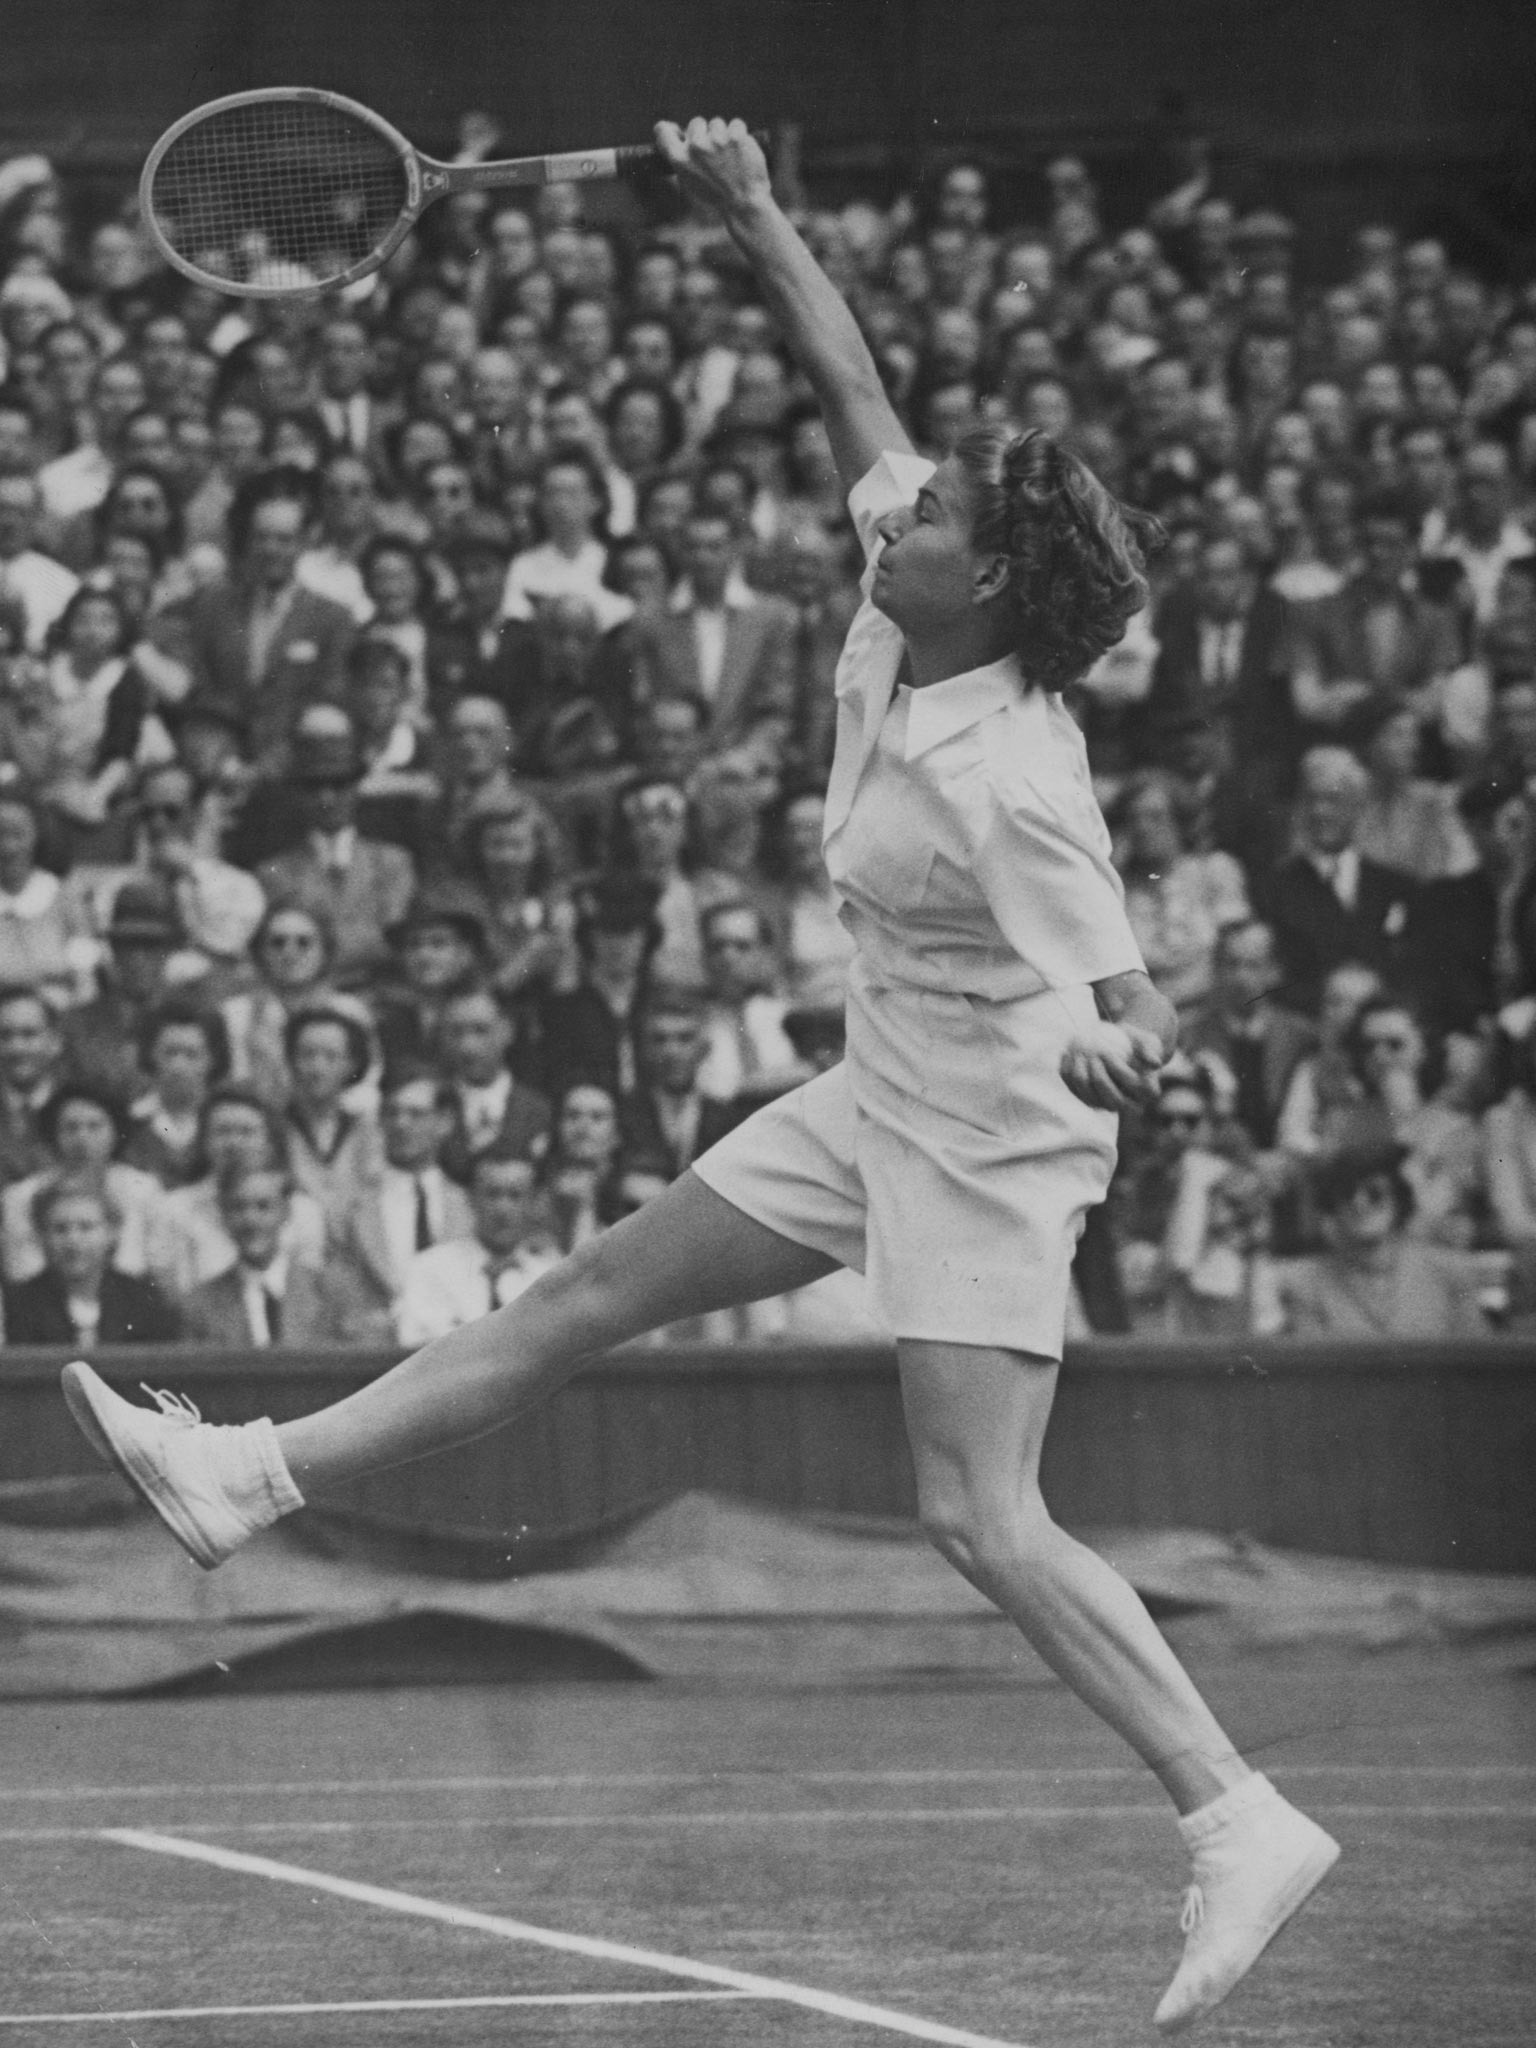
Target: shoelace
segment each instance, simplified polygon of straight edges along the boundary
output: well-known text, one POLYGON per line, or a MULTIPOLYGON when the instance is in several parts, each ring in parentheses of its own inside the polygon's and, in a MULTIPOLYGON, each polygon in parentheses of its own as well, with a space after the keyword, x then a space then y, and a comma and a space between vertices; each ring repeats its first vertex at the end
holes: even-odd
POLYGON ((141 1389, 155 1402, 162 1416, 169 1420, 189 1426, 201 1423, 202 1419, 199 1408, 189 1397, 168 1390, 152 1388, 146 1383, 140 1382, 141 1389))
POLYGON ((1187 1936, 1193 1934, 1203 1923, 1205 1910, 1202 1888, 1197 1884, 1191 1884, 1184 1894, 1180 1918, 1180 1932, 1187 1936))

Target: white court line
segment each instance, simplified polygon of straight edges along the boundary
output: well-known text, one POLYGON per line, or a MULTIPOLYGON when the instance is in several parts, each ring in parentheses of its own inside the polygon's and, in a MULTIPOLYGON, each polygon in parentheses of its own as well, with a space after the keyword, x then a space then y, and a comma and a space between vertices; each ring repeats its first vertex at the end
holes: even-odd
POLYGON ((0 2014, 0 2026, 23 2026, 119 2023, 245 2016, 292 2016, 504 2008, 671 2004, 744 2001, 748 1994, 727 1990, 691 1990, 600 1993, 535 1994, 242 2005, 237 2004, 113 2011, 0 2014))
POLYGON ((610 1941, 555 1930, 228 1849, 152 1832, 128 1829, 106 1829, 100 1835, 125 1846, 210 1864, 216 1867, 330 1894, 388 1911, 491 1934, 499 1938, 660 1973, 789 2004, 951 2048, 1023 2048, 1023 2044, 1007 2042, 783 1980, 610 1941))
MULTIPOLYGON (((844 1784, 908 1784, 1145 1781, 1145 1770, 1134 1766, 1100 1767, 1027 1767, 891 1770, 786 1770, 778 1772, 725 1771, 696 1773, 543 1774, 332 1780, 154 1783, 136 1785, 0 1786, 0 1802, 116 1798, 132 1799, 227 1796, 275 1797, 540 1790, 679 1789, 753 1783, 844 1784)), ((1326 1763, 1273 1767, 1287 1779, 1341 1776, 1444 1777, 1478 1779, 1536 1776, 1536 1765, 1326 1763)))
MULTIPOLYGON (((1162 1804, 986 1807, 757 1809, 643 1814, 488 1814, 352 1820, 300 1820, 213 1823, 169 1822, 177 1836, 193 1840, 227 1837, 266 1838, 518 1830, 575 1831, 727 1829, 740 1826, 789 1827, 808 1825, 1020 1824, 1085 1820, 1169 1820, 1169 1807, 1162 1804)), ((1313 1813, 1339 1820, 1402 1818, 1423 1821, 1488 1820, 1536 1820, 1536 1805, 1340 1803, 1324 1801, 1310 1802, 1313 1813)), ((0 1827, 0 1842, 94 1840, 115 1830, 85 1826, 0 1827)))

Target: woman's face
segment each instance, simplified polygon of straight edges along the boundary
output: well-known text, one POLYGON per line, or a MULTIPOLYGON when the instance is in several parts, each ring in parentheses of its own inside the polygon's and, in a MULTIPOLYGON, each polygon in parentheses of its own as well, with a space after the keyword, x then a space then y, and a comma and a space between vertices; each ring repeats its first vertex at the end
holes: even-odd
POLYGON ((321 933, 310 917, 301 911, 280 913, 269 924, 261 945, 261 962, 267 981, 280 990, 290 992, 311 986, 321 977, 325 964, 325 948, 321 933))
POLYGON ((1345 1249, 1364 1249, 1384 1243, 1397 1232, 1396 1196, 1391 1178, 1383 1174, 1373 1176, 1360 1183, 1342 1203, 1323 1220, 1323 1231, 1337 1247, 1345 1249))
POLYGON ((1146 863, 1172 863, 1182 852, 1179 830, 1172 803, 1167 791, 1155 785, 1141 791, 1130 807, 1127 818, 1128 834, 1133 858, 1146 863))
POLYGON ((328 1107, 334 1104, 352 1081, 352 1063, 347 1033, 337 1024, 323 1023, 310 1025, 300 1033, 293 1052, 292 1069, 296 1090, 312 1107, 328 1107))
POLYGON ((213 1063, 211 1050, 204 1032, 195 1026, 177 1024, 162 1028, 151 1050, 150 1067, 159 1094, 168 1107, 185 1108, 199 1102, 209 1083, 213 1063))
POLYGON ((0 801, 0 885, 13 891, 18 888, 32 870, 37 840, 36 827, 31 813, 19 804, 0 801))
POLYGON ((97 1103, 81 1100, 66 1103, 60 1111, 56 1127, 55 1148, 60 1159, 67 1167, 100 1170, 110 1162, 116 1149, 117 1133, 113 1120, 97 1103))
POLYGON ((158 537, 166 532, 170 522, 170 506, 164 487, 153 476, 136 474, 124 481, 115 496, 113 507, 113 524, 125 532, 158 537))
POLYGON ((103 599, 91 598, 80 604, 72 617, 67 636, 67 644, 70 655, 82 663, 102 663, 117 653, 123 636, 122 622, 116 604, 103 599))
POLYGON ((1375 1010, 1362 1022, 1360 1032, 1361 1055, 1367 1078, 1375 1083, 1392 1074, 1405 1074, 1416 1077, 1422 1065, 1425 1048, 1419 1029, 1411 1016, 1399 1009, 1375 1010))
POLYGON ((617 1137, 617 1117, 613 1099, 605 1089, 593 1085, 572 1088, 566 1096, 559 1119, 558 1141, 560 1152, 565 1159, 576 1164, 606 1165, 615 1148, 617 1137))
POLYGON ((411 619, 415 615, 420 593, 419 579, 414 562, 402 552, 391 549, 379 552, 370 565, 367 580, 368 593, 374 602, 379 620, 387 624, 399 624, 411 619))
POLYGON ((411 932, 403 949, 403 961, 406 977, 413 989, 425 994, 440 992, 451 987, 468 973, 473 963, 473 954, 461 933, 449 924, 423 924, 411 932))
POLYGON ((236 1102, 221 1103, 210 1112, 205 1129, 204 1150, 215 1178, 236 1164, 253 1166, 268 1163, 272 1143, 266 1119, 253 1105, 236 1102))
POLYGON ((978 566, 971 547, 972 507, 963 469, 952 457, 941 464, 919 491, 915 505, 896 509, 877 524, 885 545, 878 559, 871 593, 874 604, 906 633, 920 637, 964 617, 974 601, 974 583, 978 566))
POLYGON ((104 1203, 90 1193, 64 1195, 55 1202, 40 1233, 48 1267, 70 1287, 98 1285, 107 1265, 115 1242, 115 1232, 104 1203))

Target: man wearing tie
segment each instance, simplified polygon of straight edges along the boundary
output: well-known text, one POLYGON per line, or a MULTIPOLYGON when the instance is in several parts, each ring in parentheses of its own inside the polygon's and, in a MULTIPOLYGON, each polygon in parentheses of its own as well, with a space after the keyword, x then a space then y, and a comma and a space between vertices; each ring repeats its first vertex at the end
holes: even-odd
POLYGON ((313 1271, 292 1259, 282 1242, 294 1183, 285 1168, 263 1164, 235 1167, 220 1186, 220 1207, 225 1227, 237 1248, 237 1261, 222 1273, 190 1291, 182 1308, 186 1340, 226 1349, 259 1349, 334 1344, 376 1344, 388 1341, 388 1323, 363 1297, 349 1274, 339 1270, 313 1271))
POLYGON ((1360 854, 1354 842, 1370 785, 1364 769, 1348 749, 1324 745, 1310 750, 1302 760, 1297 816, 1297 851, 1261 884, 1261 911, 1273 929, 1285 975, 1285 1001, 1314 1015, 1325 977, 1345 961, 1368 965, 1390 982, 1400 978, 1408 959, 1407 944, 1417 891, 1412 878, 1360 854))
POLYGON ((475 1157, 468 1192, 473 1216, 473 1230, 416 1254, 407 1267, 395 1323, 400 1343, 414 1348, 503 1307, 559 1261, 548 1233, 540 1227, 535 1191, 536 1167, 528 1157, 500 1143, 475 1157))
POLYGON ((386 1164, 377 1182, 363 1190, 337 1221, 329 1247, 336 1260, 355 1274, 362 1288, 386 1316, 393 1318, 407 1270, 418 1252, 473 1231, 473 1211, 465 1192, 445 1176, 438 1160, 454 1126, 454 1097, 449 1083, 429 1067, 404 1068, 385 1076, 380 1115, 386 1164))
POLYGON ((392 417, 381 409, 366 387, 372 360, 367 333, 362 323, 346 314, 336 314, 327 320, 320 334, 319 359, 320 396, 317 408, 334 445, 366 460, 376 470, 381 463, 381 433, 392 417))

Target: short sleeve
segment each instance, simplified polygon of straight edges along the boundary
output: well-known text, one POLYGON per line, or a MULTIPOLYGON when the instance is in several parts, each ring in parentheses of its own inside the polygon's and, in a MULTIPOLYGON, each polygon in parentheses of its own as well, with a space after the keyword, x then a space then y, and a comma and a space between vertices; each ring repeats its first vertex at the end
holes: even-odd
POLYGON ((974 839, 975 875, 997 924, 1014 951, 1051 987, 1079 986, 1145 967, 1127 917, 1122 884, 1108 857, 1107 845, 1098 845, 1075 814, 1070 790, 1058 802, 1034 787, 1014 791, 1008 778, 986 776, 985 810, 974 839))
POLYGON ((878 521, 894 510, 912 504, 923 484, 933 475, 936 466, 932 461, 909 452, 886 451, 852 488, 848 498, 849 510, 867 562, 872 562, 881 543, 875 529, 878 521))

